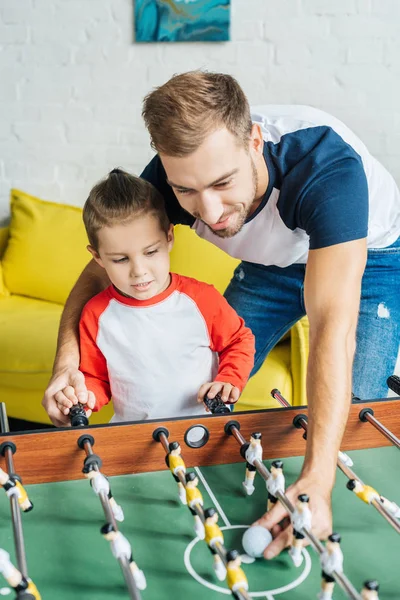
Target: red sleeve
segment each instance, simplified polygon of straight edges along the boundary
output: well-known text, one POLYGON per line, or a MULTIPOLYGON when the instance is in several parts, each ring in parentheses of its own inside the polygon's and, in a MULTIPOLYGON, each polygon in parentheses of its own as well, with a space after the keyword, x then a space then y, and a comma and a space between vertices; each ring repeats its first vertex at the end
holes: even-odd
POLYGON ((211 349, 219 354, 219 368, 215 381, 227 382, 237 387, 242 391, 248 379, 254 365, 255 345, 255 339, 250 329, 244 325, 244 321, 213 286, 200 282, 188 280, 192 282, 185 291, 195 301, 205 320, 209 333, 211 349))
POLYGON ((99 318, 106 307, 108 303, 108 298, 104 298, 104 292, 90 300, 84 308, 81 317, 79 326, 80 344, 80 353, 81 359, 80 366, 80 370, 84 375, 87 388, 94 393, 96 400, 94 411, 98 411, 110 401, 111 395, 106 359, 98 347, 96 343, 98 331, 99 318))

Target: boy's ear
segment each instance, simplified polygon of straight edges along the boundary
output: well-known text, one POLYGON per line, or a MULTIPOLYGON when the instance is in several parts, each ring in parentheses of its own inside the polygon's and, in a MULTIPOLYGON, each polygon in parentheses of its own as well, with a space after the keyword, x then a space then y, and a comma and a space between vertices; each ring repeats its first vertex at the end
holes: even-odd
POLYGON ((100 257, 97 250, 94 247, 88 244, 87 249, 92 255, 92 256, 97 263, 103 268, 104 268, 104 266, 100 257))
POLYGON ((171 251, 174 244, 174 225, 171 223, 169 227, 169 229, 167 233, 168 249, 169 253, 171 251))

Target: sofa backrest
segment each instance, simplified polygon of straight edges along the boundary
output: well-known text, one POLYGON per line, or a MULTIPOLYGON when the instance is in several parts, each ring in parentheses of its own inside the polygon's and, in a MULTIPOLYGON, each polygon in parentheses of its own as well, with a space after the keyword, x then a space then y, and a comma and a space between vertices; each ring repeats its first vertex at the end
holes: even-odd
MULTIPOLYGON (((44 201, 17 190, 11 190, 11 220, 9 229, 0 234, 0 257, 2 248, 6 245, 1 262, 5 286, 11 293, 63 304, 76 281, 91 257, 86 249, 87 241, 80 208, 44 201)), ((208 242, 201 239, 186 226, 176 226, 175 231, 175 243, 171 255, 171 271, 202 280, 212 284, 222 293, 225 289, 238 262, 208 242)))

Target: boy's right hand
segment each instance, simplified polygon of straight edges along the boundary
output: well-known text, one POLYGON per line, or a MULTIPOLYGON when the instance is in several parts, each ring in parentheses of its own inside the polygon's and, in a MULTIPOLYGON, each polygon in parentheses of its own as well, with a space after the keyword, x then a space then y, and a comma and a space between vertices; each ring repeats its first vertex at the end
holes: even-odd
POLYGON ((42 404, 53 424, 58 427, 70 426, 69 412, 70 408, 78 403, 86 404, 89 410, 86 411, 89 418, 95 405, 95 397, 93 393, 87 390, 85 383, 84 374, 75 368, 65 368, 58 371, 55 371, 51 379, 43 397, 42 404))

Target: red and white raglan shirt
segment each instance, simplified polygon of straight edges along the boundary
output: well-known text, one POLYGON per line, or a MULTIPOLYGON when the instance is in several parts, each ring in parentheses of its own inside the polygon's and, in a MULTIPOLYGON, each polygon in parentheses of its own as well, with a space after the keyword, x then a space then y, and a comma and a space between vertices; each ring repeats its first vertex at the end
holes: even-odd
POLYGON ((255 349, 254 336, 234 310, 214 287, 194 279, 172 273, 170 286, 163 292, 148 300, 139 300, 124 296, 111 286, 90 300, 84 308, 80 322, 81 370, 84 374, 87 387, 96 397, 95 412, 108 403, 112 396, 114 408, 113 422, 179 417, 205 413, 204 405, 197 402, 197 394, 202 384, 213 381, 227 382, 243 390, 253 366, 255 349))

